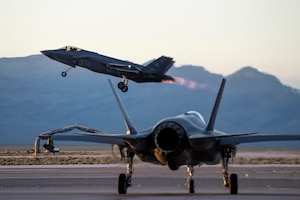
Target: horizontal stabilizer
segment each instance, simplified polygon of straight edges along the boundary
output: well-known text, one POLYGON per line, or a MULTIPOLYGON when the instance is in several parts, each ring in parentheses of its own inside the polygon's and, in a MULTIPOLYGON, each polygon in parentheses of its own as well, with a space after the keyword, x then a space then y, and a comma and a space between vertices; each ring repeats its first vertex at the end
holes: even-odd
POLYGON ((287 141, 300 140, 300 134, 296 135, 279 135, 257 134, 255 135, 240 135, 228 137, 224 137, 220 139, 220 145, 235 145, 243 143, 259 142, 272 141, 287 141))
POLYGON ((248 136, 258 134, 254 132, 248 133, 238 133, 224 134, 226 133, 222 134, 214 134, 214 132, 212 132, 212 135, 198 134, 200 135, 192 135, 188 138, 191 140, 198 139, 211 139, 211 138, 213 139, 220 138, 218 139, 230 137, 243 136, 248 136))

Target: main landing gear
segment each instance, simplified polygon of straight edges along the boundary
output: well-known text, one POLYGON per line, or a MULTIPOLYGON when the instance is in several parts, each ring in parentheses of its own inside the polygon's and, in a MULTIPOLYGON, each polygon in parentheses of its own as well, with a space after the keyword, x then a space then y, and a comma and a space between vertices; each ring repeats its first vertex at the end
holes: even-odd
POLYGON ((127 188, 131 186, 132 177, 133 169, 133 161, 134 153, 132 149, 128 148, 127 149, 127 159, 126 174, 123 173, 119 175, 118 182, 118 193, 121 194, 126 194, 127 192, 127 188))
MULTIPOLYGON (((229 189, 231 195, 232 194, 238 194, 238 178, 237 174, 231 174, 229 178, 228 173, 228 162, 231 157, 234 161, 234 159, 236 151, 236 147, 228 147, 223 150, 222 155, 222 165, 223 183, 225 187, 229 189)), ((126 194, 127 192, 128 186, 129 188, 132 184, 133 164, 134 151, 131 148, 127 148, 127 158, 126 173, 122 173, 119 175, 118 182, 118 193, 121 194, 126 194)), ((191 194, 195 193, 194 184, 193 173, 194 175, 194 166, 190 165, 187 166, 187 171, 189 175, 186 182, 186 187, 187 187, 190 194, 191 194)), ((121 153, 121 157, 122 159, 124 157, 123 153, 123 149, 124 148, 120 149, 121 153)))
MULTIPOLYGON (((223 182, 224 186, 229 189, 231 195, 232 194, 238 194, 238 178, 237 174, 231 174, 229 178, 228 175, 228 162, 230 158, 234 159, 236 151, 236 149, 235 147, 231 147, 223 150, 222 155, 222 164, 223 182)), ((187 167, 187 171, 189 175, 188 179, 187 177, 186 187, 187 187, 190 194, 194 193, 195 192, 194 187, 194 180, 193 178, 194 170, 193 166, 189 165, 187 167)))
POLYGON ((127 78, 123 76, 123 81, 119 82, 118 84, 118 88, 123 92, 127 92, 128 90, 128 79, 127 78))
POLYGON ((222 153, 222 166, 223 182, 224 186, 229 189, 231 195, 232 194, 238 194, 238 178, 237 174, 231 174, 229 178, 228 175, 228 162, 230 158, 232 158, 234 162, 234 158, 235 160, 236 147, 227 147, 229 148, 225 148, 222 153))
POLYGON ((187 171, 189 175, 189 177, 187 179, 186 186, 188 189, 190 194, 194 193, 195 192, 194 187, 194 182, 193 177, 192 179, 194 173, 194 169, 193 166, 189 165, 187 167, 187 171))

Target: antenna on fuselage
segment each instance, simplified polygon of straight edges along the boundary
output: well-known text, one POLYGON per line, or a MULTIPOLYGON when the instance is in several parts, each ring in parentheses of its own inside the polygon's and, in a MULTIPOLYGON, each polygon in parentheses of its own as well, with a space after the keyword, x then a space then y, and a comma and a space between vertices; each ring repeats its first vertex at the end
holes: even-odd
POLYGON ((109 78, 108 81, 110 85, 116 99, 123 116, 125 121, 125 125, 127 130, 126 134, 130 135, 134 135, 137 134, 137 131, 128 114, 126 111, 125 107, 122 102, 121 99, 118 94, 113 85, 112 81, 109 78))
POLYGON ((208 131, 212 131, 214 130, 214 126, 216 118, 218 111, 222 96, 226 81, 227 80, 223 78, 221 83, 217 97, 215 101, 215 102, 210 118, 209 122, 206 129, 208 131))

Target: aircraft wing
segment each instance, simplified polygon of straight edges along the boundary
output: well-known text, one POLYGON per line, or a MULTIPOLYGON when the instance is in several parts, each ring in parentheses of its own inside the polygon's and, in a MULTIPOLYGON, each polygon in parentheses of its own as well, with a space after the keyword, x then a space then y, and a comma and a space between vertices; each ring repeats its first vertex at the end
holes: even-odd
MULTIPOLYGON (((136 64, 125 61, 121 61, 120 59, 119 63, 117 59, 116 61, 112 62, 109 62, 109 61, 106 63, 107 67, 108 67, 114 70, 119 71, 135 73, 138 73, 140 71, 137 65, 136 64)), ((97 58, 90 56, 80 56, 82 57, 77 57, 75 58, 80 59, 92 61, 97 63, 103 63, 103 60, 102 62, 97 58)))
POLYGON ((127 64, 129 65, 124 64, 114 63, 108 63, 107 65, 113 68, 120 69, 128 69, 137 70, 137 68, 133 65, 127 64))
POLYGON ((285 135, 281 134, 282 135, 261 134, 255 134, 253 135, 234 135, 227 137, 223 137, 219 138, 220 143, 218 143, 222 146, 227 145, 235 145, 243 143, 259 142, 270 141, 287 141, 300 140, 300 134, 289 135, 285 135))
POLYGON ((91 128, 75 124, 76 125, 72 125, 46 132, 39 134, 38 138, 45 140, 49 139, 67 141, 75 141, 92 142, 101 143, 112 144, 116 144, 124 146, 126 145, 125 142, 126 135, 124 133, 123 135, 117 134, 108 134, 98 130, 92 129, 91 128), (73 129, 78 129, 81 133, 72 133, 73 129), (71 132, 71 133, 67 134, 67 132, 71 132))
POLYGON ((101 133, 79 133, 67 135, 63 135, 59 134, 53 135, 51 137, 53 140, 68 141, 93 142, 95 143, 112 144, 116 144, 122 146, 127 146, 128 144, 127 142, 133 141, 137 141, 138 142, 143 143, 148 140, 149 135, 151 131, 146 131, 146 132, 138 134, 138 135, 115 134, 110 134, 99 132, 101 133))
POLYGON ((114 63, 108 63, 107 66, 108 67, 112 69, 117 71, 126 72, 138 74, 140 70, 134 66, 133 65, 129 65, 114 63))
POLYGON ((111 144, 116 144, 122 146, 126 146, 126 144, 123 139, 120 135, 108 134, 83 134, 77 133, 79 134, 65 135, 54 135, 51 137, 55 142, 56 140, 63 141, 71 141, 90 142, 98 143, 111 144))
MULTIPOLYGON (((57 129, 50 131, 44 132, 40 134, 37 137, 43 140, 47 140, 51 138, 52 140, 57 141, 55 140, 66 141, 72 141, 91 142, 109 144, 117 144, 121 146, 125 146, 127 145, 126 141, 136 140, 140 140, 141 141, 149 136, 149 132, 139 134, 139 135, 114 134, 110 134, 100 131, 83 126, 76 124, 57 129), (74 129, 77 129, 82 132, 76 133, 72 133, 74 129), (66 133, 70 131, 71 133, 66 133)), ((135 134, 135 129, 133 130, 130 123, 128 121, 129 125, 126 125, 130 127, 128 131, 134 132, 135 134)))

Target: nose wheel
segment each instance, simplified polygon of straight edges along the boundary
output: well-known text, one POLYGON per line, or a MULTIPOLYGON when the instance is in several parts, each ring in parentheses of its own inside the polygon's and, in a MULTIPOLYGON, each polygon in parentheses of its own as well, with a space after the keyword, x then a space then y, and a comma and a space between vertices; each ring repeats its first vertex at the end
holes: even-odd
POLYGON ((61 72, 61 76, 63 77, 66 77, 69 70, 73 68, 69 68, 65 71, 61 72))
POLYGON ((63 71, 61 74, 62 77, 66 77, 67 76, 67 72, 63 71))
POLYGON ((123 92, 127 92, 128 90, 128 79, 125 77, 123 77, 123 81, 119 82, 118 84, 118 88, 123 92))

